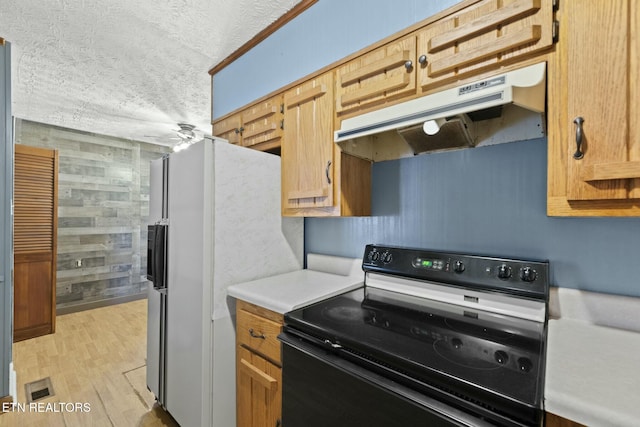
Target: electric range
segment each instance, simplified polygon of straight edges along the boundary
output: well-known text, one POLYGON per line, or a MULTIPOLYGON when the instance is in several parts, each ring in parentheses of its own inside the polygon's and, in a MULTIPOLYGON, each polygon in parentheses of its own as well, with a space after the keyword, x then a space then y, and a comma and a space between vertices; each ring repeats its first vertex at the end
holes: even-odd
POLYGON ((363 259, 365 286, 286 314, 283 341, 283 426, 313 425, 312 419, 332 420, 340 425, 340 420, 353 416, 346 405, 340 414, 332 414, 350 397, 334 390, 337 402, 327 402, 330 413, 317 414, 318 396, 309 415, 301 413, 304 404, 299 397, 291 398, 297 409, 288 404, 286 398, 300 392, 302 384, 322 390, 324 378, 332 375, 319 364, 313 371, 325 373, 318 378, 302 377, 293 363, 301 366, 294 349, 353 376, 372 387, 354 383, 354 389, 366 394, 374 387, 385 391, 385 397, 364 399, 364 412, 371 412, 351 421, 373 425, 422 425, 427 422, 443 425, 485 425, 528 426, 541 425, 543 416, 544 369, 549 275, 548 262, 374 245, 367 245, 363 259), (398 407, 398 403, 390 404, 389 395, 409 405, 404 414, 416 412, 408 418, 386 417, 389 411, 377 415, 381 407, 398 407))

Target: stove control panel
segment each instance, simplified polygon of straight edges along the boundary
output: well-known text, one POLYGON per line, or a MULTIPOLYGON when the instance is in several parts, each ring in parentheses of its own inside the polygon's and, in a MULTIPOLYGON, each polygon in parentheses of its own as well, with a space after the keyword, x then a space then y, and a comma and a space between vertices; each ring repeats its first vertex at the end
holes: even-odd
POLYGON ((549 263, 545 261, 532 261, 499 257, 435 251, 431 250, 374 245, 366 245, 363 261, 363 270, 455 285, 514 294, 530 298, 547 300, 548 296, 549 280, 549 263))

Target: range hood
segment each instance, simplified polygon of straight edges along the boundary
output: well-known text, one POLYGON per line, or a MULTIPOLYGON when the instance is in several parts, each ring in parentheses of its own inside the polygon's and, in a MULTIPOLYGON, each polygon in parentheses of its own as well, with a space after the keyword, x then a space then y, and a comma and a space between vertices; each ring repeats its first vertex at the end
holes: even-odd
MULTIPOLYGON (((388 135, 392 130, 396 137, 400 136, 413 151, 413 155, 430 151, 472 146, 478 141, 474 130, 475 126, 470 126, 470 116, 475 120, 494 118, 509 106, 516 106, 541 117, 545 110, 545 77, 546 63, 542 62, 461 86, 428 95, 399 104, 343 120, 340 129, 336 131, 334 141, 344 147, 352 147, 380 134, 388 135)), ((355 151, 362 152, 362 146, 355 151)))

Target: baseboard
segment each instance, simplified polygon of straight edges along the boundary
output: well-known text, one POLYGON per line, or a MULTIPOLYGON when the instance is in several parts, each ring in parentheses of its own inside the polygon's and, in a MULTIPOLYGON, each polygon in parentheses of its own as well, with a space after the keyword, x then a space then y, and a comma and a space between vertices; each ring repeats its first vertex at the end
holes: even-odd
POLYGON ((56 315, 61 315, 73 313, 92 309, 125 303, 147 298, 147 292, 129 295, 119 297, 106 299, 71 305, 70 306, 58 307, 56 310, 56 315))

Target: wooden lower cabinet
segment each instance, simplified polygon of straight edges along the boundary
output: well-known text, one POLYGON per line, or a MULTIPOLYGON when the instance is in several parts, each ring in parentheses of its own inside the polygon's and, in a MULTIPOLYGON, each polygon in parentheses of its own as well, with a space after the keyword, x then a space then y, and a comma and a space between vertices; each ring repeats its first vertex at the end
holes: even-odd
POLYGON ((545 420, 545 426, 548 427, 585 427, 584 425, 575 422, 561 417, 551 413, 546 413, 545 420))
POLYGON ((258 306, 238 300, 236 312, 237 316, 236 381, 237 427, 279 427, 281 423, 282 401, 282 389, 281 346, 276 336, 281 332, 283 322, 283 316, 258 306))
POLYGON ((237 354, 237 427, 275 427, 281 425, 281 401, 282 395, 281 390, 282 372, 281 368, 245 348, 238 346, 237 354))

